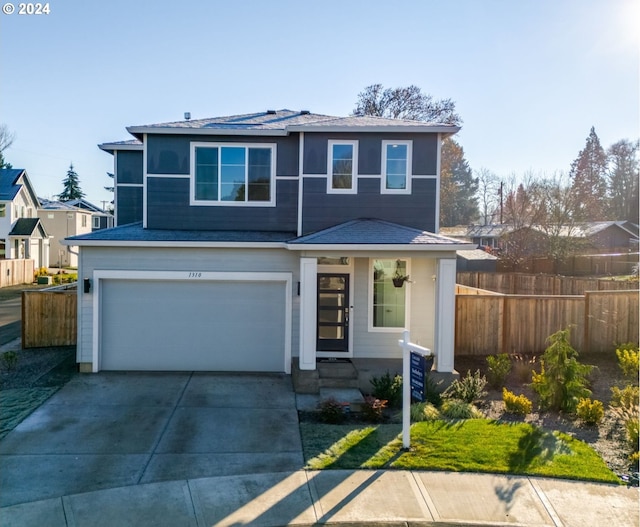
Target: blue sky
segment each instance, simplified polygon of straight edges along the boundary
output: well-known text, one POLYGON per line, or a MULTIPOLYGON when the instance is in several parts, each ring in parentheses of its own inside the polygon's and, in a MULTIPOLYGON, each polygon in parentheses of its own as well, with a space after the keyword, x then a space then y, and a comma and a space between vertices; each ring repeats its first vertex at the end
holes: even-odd
POLYGON ((130 138, 125 126, 180 120, 186 111, 199 118, 284 108, 303 109, 330 115, 348 115, 354 108, 358 93, 374 82, 389 87, 416 85, 436 98, 453 98, 464 123, 458 138, 474 171, 485 167, 501 176, 567 171, 594 125, 604 148, 618 140, 640 136, 640 3, 636 0, 512 0, 316 1, 112 0, 105 2, 82 0, 51 0, 49 15, 0 15, 0 119, 17 135, 14 144, 5 154, 15 168, 26 168, 39 195, 47 198, 59 193, 69 164, 73 162, 87 197, 97 204, 111 197, 102 187, 111 183, 105 173, 112 170, 112 157, 96 148, 98 143, 130 138))

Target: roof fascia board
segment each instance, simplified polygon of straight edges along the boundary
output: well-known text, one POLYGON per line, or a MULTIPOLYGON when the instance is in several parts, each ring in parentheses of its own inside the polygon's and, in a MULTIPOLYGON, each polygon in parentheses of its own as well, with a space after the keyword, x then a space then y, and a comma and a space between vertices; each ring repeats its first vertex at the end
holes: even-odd
POLYGON ((144 127, 134 126, 126 128, 129 133, 137 137, 143 134, 159 134, 182 135, 203 135, 240 136, 284 136, 288 135, 287 129, 249 129, 245 130, 236 128, 231 129, 215 128, 202 128, 144 127))
POLYGON ((286 129, 291 132, 329 132, 334 133, 343 132, 348 133, 367 132, 372 132, 383 133, 387 132, 396 133, 400 132, 405 133, 440 133, 453 135, 459 131, 460 127, 416 125, 412 126, 396 125, 383 125, 377 126, 373 125, 363 126, 347 126, 333 125, 317 126, 311 125, 291 125, 286 129))
POLYGON ((225 242, 171 241, 167 240, 161 241, 116 240, 80 240, 64 239, 59 242, 63 245, 69 246, 90 247, 143 247, 147 248, 160 247, 183 248, 285 248, 285 242, 225 242))
POLYGON ((383 252, 395 252, 399 251, 418 252, 432 252, 436 251, 444 252, 474 249, 478 246, 474 244, 453 244, 449 245, 435 244, 297 244, 289 243, 286 248, 293 251, 319 251, 323 252, 332 251, 345 251, 351 253, 359 253, 368 251, 383 252))
POLYGON ((140 144, 129 144, 107 143, 103 143, 97 145, 100 149, 108 153, 112 153, 117 150, 142 151, 144 145, 140 144))

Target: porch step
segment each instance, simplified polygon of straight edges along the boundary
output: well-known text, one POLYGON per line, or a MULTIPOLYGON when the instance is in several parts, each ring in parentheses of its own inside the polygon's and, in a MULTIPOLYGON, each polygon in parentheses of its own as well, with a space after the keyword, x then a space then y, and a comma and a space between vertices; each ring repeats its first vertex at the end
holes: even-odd
POLYGON ((352 363, 339 361, 334 362, 330 361, 326 362, 322 361, 317 363, 318 379, 320 389, 324 388, 339 389, 358 389, 358 372, 352 363))

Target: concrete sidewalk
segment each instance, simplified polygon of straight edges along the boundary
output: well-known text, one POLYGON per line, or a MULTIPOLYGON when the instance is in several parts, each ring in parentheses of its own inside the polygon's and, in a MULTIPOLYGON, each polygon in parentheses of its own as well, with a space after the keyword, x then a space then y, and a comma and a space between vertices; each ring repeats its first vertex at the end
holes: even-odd
POLYGON ((394 471, 327 471, 315 472, 296 471, 172 481, 109 489, 0 508, 0 527, 33 525, 90 527, 111 526, 235 526, 242 525, 267 526, 328 524, 359 525, 482 525, 591 527, 638 526, 638 488, 550 479, 482 474, 394 471))

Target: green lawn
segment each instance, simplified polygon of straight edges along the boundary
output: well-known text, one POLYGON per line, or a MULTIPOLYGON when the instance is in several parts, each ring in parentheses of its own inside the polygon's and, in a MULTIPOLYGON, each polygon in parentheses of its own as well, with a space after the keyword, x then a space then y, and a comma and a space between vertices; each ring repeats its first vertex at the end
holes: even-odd
POLYGON ((584 443, 564 434, 549 432, 525 423, 501 423, 484 419, 475 419, 455 422, 441 421, 413 423, 411 430, 411 450, 402 451, 401 425, 333 425, 304 423, 300 426, 307 469, 372 469, 387 468, 413 470, 439 470, 500 473, 543 476, 616 483, 621 482, 592 448, 584 443))

